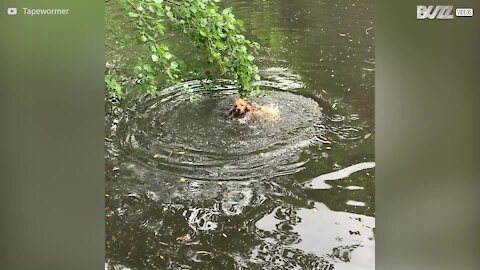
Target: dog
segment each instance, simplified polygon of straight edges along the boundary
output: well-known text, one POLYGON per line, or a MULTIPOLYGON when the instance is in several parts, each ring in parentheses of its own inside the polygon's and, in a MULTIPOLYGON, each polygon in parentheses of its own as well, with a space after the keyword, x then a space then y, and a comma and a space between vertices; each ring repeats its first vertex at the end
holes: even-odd
POLYGON ((252 104, 248 103, 245 99, 239 98, 234 101, 234 102, 230 109, 227 111, 226 115, 231 118, 241 118, 245 117, 248 113, 253 114, 254 110, 252 104))
POLYGON ((263 106, 255 105, 245 100, 245 99, 240 98, 235 100, 233 104, 230 108, 225 114, 231 119, 235 119, 239 120, 241 119, 252 120, 265 119, 271 122, 277 122, 279 119, 279 115, 280 115, 278 107, 272 104, 267 105, 263 106))

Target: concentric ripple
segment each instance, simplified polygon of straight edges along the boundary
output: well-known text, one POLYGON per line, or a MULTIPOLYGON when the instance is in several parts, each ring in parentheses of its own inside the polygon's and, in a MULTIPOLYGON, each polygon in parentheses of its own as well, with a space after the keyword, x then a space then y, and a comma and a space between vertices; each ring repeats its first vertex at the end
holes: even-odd
POLYGON ((163 174, 200 180, 241 180, 264 179, 298 172, 308 160, 300 158, 301 150, 318 142, 318 136, 322 135, 322 115, 315 100, 288 92, 275 90, 270 91, 268 95, 251 99, 258 106, 275 106, 279 108, 280 116, 276 122, 261 119, 245 122, 229 120, 223 115, 234 99, 238 97, 234 87, 226 82, 210 91, 205 90, 199 81, 192 81, 163 90, 159 96, 154 98, 145 97, 134 105, 132 110, 119 119, 116 138, 120 149, 125 152, 132 164, 147 167, 163 174), (203 96, 201 100, 193 103, 189 101, 189 96, 182 90, 186 87, 203 96))

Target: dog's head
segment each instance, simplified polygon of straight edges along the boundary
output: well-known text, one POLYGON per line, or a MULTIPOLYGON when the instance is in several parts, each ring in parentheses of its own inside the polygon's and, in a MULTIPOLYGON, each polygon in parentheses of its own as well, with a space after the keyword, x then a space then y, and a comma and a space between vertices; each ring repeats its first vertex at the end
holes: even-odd
POLYGON ((250 111, 252 111, 252 107, 246 100, 242 99, 236 99, 230 110, 234 117, 238 117, 242 116, 246 113, 250 111))

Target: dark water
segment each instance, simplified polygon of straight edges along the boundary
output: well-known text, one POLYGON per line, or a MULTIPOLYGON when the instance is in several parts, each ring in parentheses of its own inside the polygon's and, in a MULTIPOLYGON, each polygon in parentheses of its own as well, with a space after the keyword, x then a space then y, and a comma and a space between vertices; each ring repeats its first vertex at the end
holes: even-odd
MULTIPOLYGON (((256 104, 279 109, 278 121, 261 120, 250 122, 229 121, 222 114, 236 96, 235 89, 228 81, 218 82, 213 91, 207 92, 197 80, 189 80, 185 84, 204 97, 199 102, 191 103, 179 85, 164 89, 158 98, 142 97, 114 110, 107 108, 106 172, 106 269, 374 269, 374 239, 372 230, 375 226, 374 189, 374 54, 373 3, 354 1, 276 0, 236 1, 222 1, 222 6, 233 6, 235 15, 245 21, 249 37, 262 45, 261 55, 257 59, 262 72, 261 87, 270 90, 270 95, 254 98, 256 104)), ((118 48, 107 52, 108 66, 126 70, 131 49, 118 48)), ((124 21, 122 12, 109 2, 107 6, 107 25, 114 33, 124 21)), ((107 44, 114 49, 116 36, 107 33, 107 44)))

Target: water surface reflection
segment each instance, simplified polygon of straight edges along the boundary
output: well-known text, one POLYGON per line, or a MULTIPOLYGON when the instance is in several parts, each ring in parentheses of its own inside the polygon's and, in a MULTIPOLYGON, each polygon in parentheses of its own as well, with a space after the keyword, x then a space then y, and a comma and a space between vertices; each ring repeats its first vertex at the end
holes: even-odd
MULTIPOLYGON (((234 7, 235 14, 245 22, 249 37, 260 42, 263 48, 258 59, 263 79, 261 86, 272 90, 271 95, 259 98, 256 102, 286 104, 281 120, 277 124, 266 123, 240 124, 229 121, 220 115, 236 95, 229 82, 217 84, 217 91, 211 93, 198 103, 191 103, 173 87, 168 89, 157 99, 145 98, 129 102, 128 107, 107 108, 106 175, 106 268, 113 269, 374 269, 374 243, 373 230, 375 226, 374 187, 374 52, 373 3, 353 0, 330 1, 318 0, 259 0, 249 1, 225 0, 221 5, 234 7)), ((129 64, 129 49, 107 52, 107 60, 115 67, 124 67, 129 64)), ((114 29, 123 22, 118 9, 110 0, 107 4, 107 22, 116 22, 114 29)), ((198 80, 187 78, 186 83, 203 93, 198 80)), ((185 48, 180 46, 176 49, 179 56, 185 48)))

